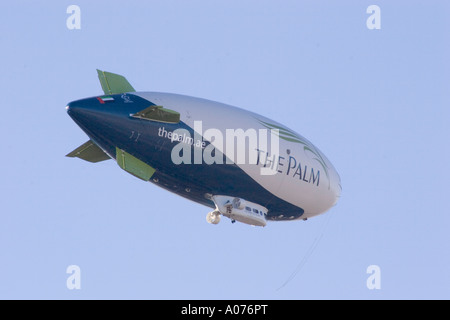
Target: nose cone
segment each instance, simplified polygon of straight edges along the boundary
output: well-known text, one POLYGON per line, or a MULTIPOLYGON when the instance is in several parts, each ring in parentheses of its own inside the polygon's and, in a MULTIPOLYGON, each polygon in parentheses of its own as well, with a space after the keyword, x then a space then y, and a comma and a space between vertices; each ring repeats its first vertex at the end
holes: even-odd
POLYGON ((126 109, 117 107, 113 102, 113 100, 107 104, 105 99, 113 99, 112 97, 102 98, 94 97, 70 102, 66 107, 67 113, 72 119, 91 139, 95 139, 97 141, 103 141, 111 138, 111 135, 115 133, 116 129, 121 127, 121 122, 126 121, 127 118, 126 109))
POLYGON ((89 98, 89 99, 78 100, 69 103, 66 107, 67 112, 75 122, 84 118, 90 118, 88 117, 103 111, 99 108, 97 99, 93 99, 89 98))
POLYGON ((130 114, 135 113, 149 106, 151 103, 146 100, 130 94, 121 94, 116 95, 93 97, 74 101, 69 103, 66 107, 67 112, 78 125, 80 121, 96 121, 105 122, 102 120, 111 120, 114 118, 128 119, 130 114))
POLYGON ((106 133, 116 126, 120 126, 119 122, 128 120, 128 116, 131 111, 119 101, 121 96, 103 96, 101 97, 95 97, 78 100, 69 103, 66 108, 67 112, 77 125, 81 127, 88 134, 106 133))
POLYGON ((88 118, 87 114, 91 108, 89 106, 84 100, 79 100, 71 102, 66 106, 66 110, 68 114, 78 125, 82 125, 84 121, 82 120, 88 118))
POLYGON ((67 113, 72 119, 89 137, 92 140, 104 150, 111 150, 112 155, 115 151, 115 147, 128 144, 130 135, 140 127, 140 120, 129 116, 148 107, 151 103, 146 100, 130 94, 118 94, 116 95, 93 97, 74 101, 69 103, 66 107, 67 113))
POLYGON ((72 101, 74 102, 70 102, 65 108, 69 116, 79 125, 80 125, 80 122, 76 120, 79 118, 80 111, 81 109, 81 113, 83 113, 82 108, 83 110, 82 104, 79 102, 81 101, 72 101))

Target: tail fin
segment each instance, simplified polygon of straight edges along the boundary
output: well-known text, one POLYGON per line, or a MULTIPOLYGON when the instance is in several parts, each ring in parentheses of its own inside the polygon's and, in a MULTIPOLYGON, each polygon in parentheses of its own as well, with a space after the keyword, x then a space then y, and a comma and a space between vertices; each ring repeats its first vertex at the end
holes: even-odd
POLYGON ((90 139, 89 141, 85 143, 68 154, 65 156, 70 157, 77 157, 84 160, 95 163, 98 162, 110 159, 110 157, 100 148, 92 141, 90 139))
POLYGON ((113 94, 118 94, 128 92, 135 92, 135 90, 127 80, 126 78, 120 75, 104 71, 97 69, 98 76, 103 90, 106 95, 113 94))

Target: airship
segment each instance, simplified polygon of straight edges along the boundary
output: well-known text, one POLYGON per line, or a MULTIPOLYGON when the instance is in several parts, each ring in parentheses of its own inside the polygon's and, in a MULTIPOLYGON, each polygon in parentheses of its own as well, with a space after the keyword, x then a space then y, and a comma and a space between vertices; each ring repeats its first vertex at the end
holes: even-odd
POLYGON ((305 220, 326 212, 337 203, 342 190, 340 177, 333 165, 323 153, 307 139, 282 124, 256 113, 226 104, 179 94, 155 92, 136 92, 126 78, 118 74, 97 70, 103 94, 70 102, 66 107, 67 113, 87 135, 89 140, 68 154, 67 157, 78 158, 94 163, 112 159, 124 170, 133 176, 212 209, 206 216, 207 223, 218 224, 223 215, 233 223, 237 221, 250 225, 265 227, 268 221, 292 221, 305 220))

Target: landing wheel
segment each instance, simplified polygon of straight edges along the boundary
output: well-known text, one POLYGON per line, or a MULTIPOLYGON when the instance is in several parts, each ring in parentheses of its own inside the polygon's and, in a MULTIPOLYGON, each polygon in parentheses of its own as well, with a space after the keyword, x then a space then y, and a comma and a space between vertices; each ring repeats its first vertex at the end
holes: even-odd
POLYGON ((220 221, 220 212, 216 211, 211 211, 213 212, 209 212, 206 217, 206 221, 211 224, 218 224, 220 221))

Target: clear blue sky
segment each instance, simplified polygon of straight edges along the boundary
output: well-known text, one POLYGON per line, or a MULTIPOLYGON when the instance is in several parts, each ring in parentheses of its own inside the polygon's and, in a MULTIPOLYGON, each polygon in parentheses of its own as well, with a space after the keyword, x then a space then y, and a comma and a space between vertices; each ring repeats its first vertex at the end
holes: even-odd
POLYGON ((450 3, 441 1, 333 1, 76 1, 3 1, 0 5, 1 110, 0 125, 1 144, 0 171, 0 298, 114 299, 450 299, 449 125, 450 75, 450 3), (342 177, 343 194, 336 208, 307 222, 271 223, 264 229, 224 220, 217 227, 206 223, 205 216, 209 209, 134 178, 111 161, 95 164, 63 156, 88 139, 67 114, 64 108, 69 101, 102 93, 95 68, 125 75, 137 90, 182 93, 235 105, 277 120, 308 138, 328 156, 342 177), (81 290, 66 289, 66 267, 77 264, 81 269, 81 290), (81 30, 68 30, 66 7, 76 3, 81 9, 81 30), (381 8, 381 30, 368 30, 366 8, 373 3, 381 8), (369 290, 366 285, 368 265, 378 265, 381 270, 381 290, 369 290))

